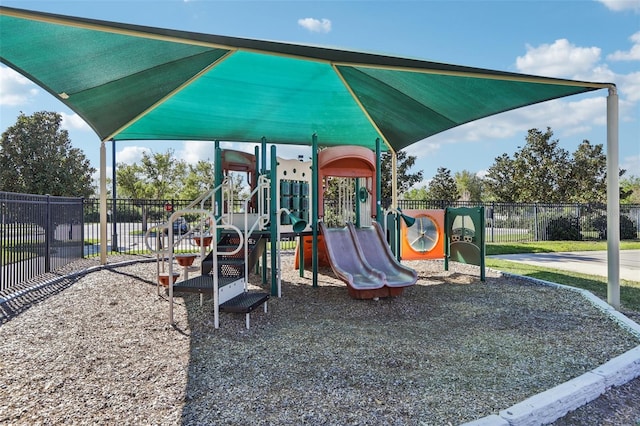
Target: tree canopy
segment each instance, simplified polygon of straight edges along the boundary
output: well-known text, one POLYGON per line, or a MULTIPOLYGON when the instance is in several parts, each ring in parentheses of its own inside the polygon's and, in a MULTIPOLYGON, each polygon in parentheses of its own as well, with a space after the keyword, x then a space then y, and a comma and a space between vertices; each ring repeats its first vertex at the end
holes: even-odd
POLYGON ((381 195, 383 200, 390 200, 392 197, 392 185, 397 184, 398 193, 403 193, 407 191, 414 185, 423 179, 423 171, 421 170, 411 174, 410 169, 415 165, 416 157, 407 155, 406 151, 397 151, 397 183, 392 182, 392 153, 388 152, 382 154, 381 161, 381 195))
POLYGON ((463 170, 460 172, 456 172, 454 176, 458 192, 460 195, 460 199, 464 201, 482 201, 483 189, 483 179, 468 170, 463 170))
MULTIPOLYGON (((573 154, 561 148, 557 139, 552 139, 553 133, 549 127, 545 132, 535 129, 529 130, 526 139, 526 144, 511 157, 506 153, 496 158, 494 163, 489 169, 485 179, 485 185, 491 198, 503 202, 537 202, 546 203, 569 202, 597 202, 602 203, 606 202, 606 157, 601 144, 593 145, 585 139, 573 154)), ((620 170, 620 175, 624 174, 624 170, 620 170)))
POLYGON ((122 197, 135 198, 147 198, 156 199, 179 198, 183 187, 183 182, 186 176, 187 164, 182 160, 177 160, 171 148, 164 153, 144 152, 140 163, 128 164, 118 164, 116 175, 118 192, 122 197))
POLYGON ((429 199, 433 200, 452 201, 457 201, 460 197, 456 181, 452 176, 450 170, 443 167, 439 167, 433 179, 429 183, 427 190, 429 199))
POLYGON ((94 192, 92 174, 96 171, 80 149, 72 147, 68 132, 60 128, 62 117, 59 113, 42 111, 29 116, 21 113, 16 122, 3 133, 0 140, 0 187, 4 191, 33 194, 81 197, 90 197, 94 192))

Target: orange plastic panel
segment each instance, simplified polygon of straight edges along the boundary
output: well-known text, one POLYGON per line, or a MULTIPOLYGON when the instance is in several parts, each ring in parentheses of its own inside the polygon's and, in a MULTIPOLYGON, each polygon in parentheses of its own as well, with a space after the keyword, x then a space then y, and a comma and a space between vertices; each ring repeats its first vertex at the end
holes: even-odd
MULTIPOLYGON (((323 236, 320 234, 317 235, 318 241, 317 247, 318 251, 318 266, 324 266, 329 267, 330 265, 323 236)), ((304 265, 305 269, 312 267, 312 256, 313 236, 303 236, 304 246, 304 265)), ((294 262, 294 268, 299 270, 299 239, 296 248, 294 262)))
POLYGON ((401 260, 414 260, 443 259, 445 255, 445 227, 444 210, 426 209, 428 210, 403 210, 403 213, 416 219, 415 223, 410 230, 402 220, 401 226, 401 260))

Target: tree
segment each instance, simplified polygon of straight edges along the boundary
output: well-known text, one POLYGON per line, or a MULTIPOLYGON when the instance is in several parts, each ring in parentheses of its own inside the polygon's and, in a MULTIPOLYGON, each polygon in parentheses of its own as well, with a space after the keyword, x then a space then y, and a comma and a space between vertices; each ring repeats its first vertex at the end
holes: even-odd
POLYGON ((512 202, 553 202, 566 201, 564 191, 566 187, 562 185, 567 178, 570 172, 568 152, 560 148, 558 140, 551 140, 553 133, 548 127, 545 133, 535 129, 528 130, 525 146, 515 153, 512 160, 506 153, 496 159, 496 163, 489 168, 486 178, 488 188, 497 201, 512 202))
MULTIPOLYGON (((553 132, 548 128, 544 133, 536 129, 529 130, 526 139, 526 144, 511 158, 506 153, 495 159, 495 163, 489 169, 484 182, 493 200, 505 202, 538 202, 545 203, 568 202, 606 202, 606 156, 601 145, 592 145, 585 139, 571 156, 568 151, 560 148, 558 140, 552 140, 553 132)), ((620 175, 624 174, 624 170, 620 170, 620 175)))
POLYGON ((187 175, 184 180, 184 187, 181 193, 182 198, 193 200, 195 199, 205 192, 213 188, 215 177, 215 173, 213 163, 201 160, 194 165, 189 164, 188 167, 189 170, 187 175))
MULTIPOLYGON (((586 203, 593 202, 606 203, 607 179, 607 162, 602 143, 592 146, 588 140, 584 140, 573 154, 573 161, 570 178, 570 193, 568 201, 580 203, 586 203)), ((627 195, 621 186, 620 199, 624 199, 627 195)), ((626 171, 622 169, 618 172, 621 177, 626 171)))
POLYGON ((429 198, 428 195, 428 190, 426 185, 424 185, 419 188, 415 188, 411 189, 408 191, 404 192, 403 197, 406 200, 425 200, 429 198))
POLYGON ((73 148, 67 131, 59 129, 62 119, 59 113, 42 111, 29 116, 22 113, 18 117, 17 122, 3 133, 0 142, 0 188, 5 191, 35 194, 63 196, 90 197, 94 192, 92 174, 96 171, 80 149, 73 148))
POLYGON ((429 182, 428 189, 429 198, 432 200, 440 200, 449 202, 458 200, 460 197, 455 180, 451 175, 451 171, 448 169, 443 167, 439 167, 436 174, 433 179, 429 182))
POLYGON ((124 198, 139 199, 150 198, 151 189, 142 176, 142 168, 137 164, 128 165, 123 163, 118 163, 116 172, 117 190, 118 196, 124 198))
POLYGON ((535 129, 529 130, 525 145, 520 151, 515 153, 515 170, 514 177, 519 185, 519 201, 540 202, 560 202, 567 201, 567 180, 570 176, 571 164, 568 152, 559 147, 559 140, 552 140, 553 133, 549 127, 545 133, 535 129))
POLYGON ((640 204, 640 177, 634 176, 630 176, 625 178, 620 181, 621 189, 621 202, 625 204, 640 204))
POLYGON ((518 201, 518 195, 517 184, 513 176, 515 167, 514 160, 510 158, 508 154, 505 153, 500 156, 495 158, 495 163, 488 169, 488 173, 485 177, 485 187, 487 188, 490 200, 512 203, 518 201))
POLYGON ((183 187, 187 167, 185 161, 175 159, 174 150, 169 149, 164 153, 153 153, 144 152, 140 164, 135 163, 131 165, 118 164, 117 179, 118 193, 125 197, 134 198, 150 198, 159 200, 163 199, 178 198, 183 187))
POLYGON ((381 163, 381 195, 383 200, 391 200, 392 196, 392 189, 394 184, 397 184, 398 193, 401 194, 408 190, 414 185, 423 179, 423 174, 422 170, 414 173, 410 173, 410 169, 414 166, 417 157, 413 156, 407 156, 406 151, 397 151, 397 183, 392 182, 392 152, 386 152, 382 154, 381 163))
POLYGON ((464 170, 460 172, 456 172, 454 176, 459 194, 461 195, 461 199, 465 201, 482 201, 482 194, 483 180, 475 174, 467 170, 464 170))

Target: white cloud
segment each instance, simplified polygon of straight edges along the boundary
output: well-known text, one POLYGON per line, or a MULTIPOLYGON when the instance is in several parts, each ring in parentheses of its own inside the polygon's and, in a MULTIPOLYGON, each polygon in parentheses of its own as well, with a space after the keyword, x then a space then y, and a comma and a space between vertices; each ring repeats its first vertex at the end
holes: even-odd
POLYGON ((614 61, 640 60, 640 30, 628 38, 633 42, 633 44, 629 51, 621 51, 619 50, 607 56, 607 59, 614 61))
POLYGON ((529 74, 553 77, 572 77, 578 74, 589 74, 600 58, 601 49, 597 47, 578 47, 572 44, 566 39, 558 39, 552 44, 543 44, 537 47, 526 45, 527 52, 524 56, 516 58, 516 67, 521 72, 529 74))
POLYGON ((597 0, 602 3, 609 9, 613 11, 618 11, 631 10, 636 12, 640 12, 640 0, 597 0))
POLYGON ((302 27, 310 31, 310 32, 329 33, 331 30, 332 24, 330 20, 326 19, 319 20, 314 18, 304 18, 298 20, 298 24, 302 27))
POLYGON ((640 71, 618 77, 618 81, 617 83, 621 97, 624 97, 625 100, 631 102, 636 102, 640 101, 640 71))
POLYGON ((86 122, 77 114, 68 114, 64 112, 61 112, 62 120, 61 128, 62 127, 69 130, 71 129, 86 130, 90 130, 90 128, 86 122))
MULTIPOLYGON (((441 149, 441 143, 436 140, 439 136, 437 135, 421 141, 410 146, 406 148, 407 155, 414 156, 418 158, 425 158, 429 157, 433 155, 441 149)), ((455 130, 451 130, 452 133, 455 130)))
POLYGON ((214 151, 214 143, 205 141, 185 141, 183 145, 182 149, 176 152, 176 157, 185 161, 189 164, 195 165, 198 161, 213 161, 215 152, 214 151))
POLYGON ((128 164, 132 164, 140 162, 142 158, 143 153, 146 152, 150 153, 151 151, 149 148, 137 146, 129 146, 124 148, 116 154, 116 161, 119 165, 121 163, 128 164))
POLYGON ((0 105, 17 106, 27 103, 31 99, 38 94, 37 86, 29 80, 13 70, 4 66, 0 66, 0 105))

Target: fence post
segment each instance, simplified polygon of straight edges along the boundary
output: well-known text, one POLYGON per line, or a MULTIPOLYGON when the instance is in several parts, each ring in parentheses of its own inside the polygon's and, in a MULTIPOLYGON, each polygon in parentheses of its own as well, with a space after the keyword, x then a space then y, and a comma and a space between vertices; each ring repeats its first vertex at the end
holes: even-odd
POLYGON ((80 225, 80 238, 82 249, 81 247, 82 253, 81 258, 85 258, 85 199, 84 196, 81 200, 81 207, 80 218, 81 216, 80 225))
POLYGON ((51 271, 50 246, 51 246, 50 235, 52 232, 51 214, 51 210, 50 195, 47 194, 46 197, 45 234, 45 274, 51 271))

